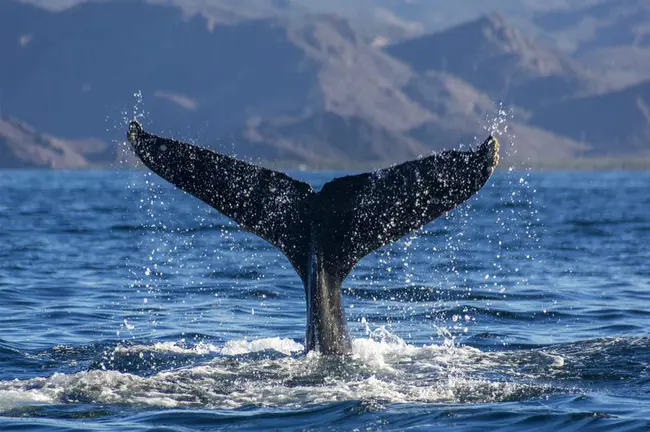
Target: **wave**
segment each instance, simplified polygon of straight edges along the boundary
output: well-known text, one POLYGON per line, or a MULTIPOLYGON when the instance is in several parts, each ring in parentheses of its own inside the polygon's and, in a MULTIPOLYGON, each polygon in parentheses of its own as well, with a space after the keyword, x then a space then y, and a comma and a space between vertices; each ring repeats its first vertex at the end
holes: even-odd
MULTIPOLYGON (((231 340, 219 345, 208 342, 123 342, 110 346, 71 347, 57 346, 38 355, 64 363, 87 362, 83 370, 58 371, 49 376, 20 380, 0 381, 0 413, 42 404, 90 404, 181 409, 234 409, 256 407, 303 409, 310 406, 356 401, 380 404, 465 404, 532 401, 553 396, 582 394, 596 382, 622 386, 626 393, 637 391, 641 395, 650 377, 650 338, 606 338, 525 349, 486 351, 458 344, 442 329, 440 334, 445 338, 441 344, 415 346, 381 327, 374 330, 367 328, 367 337, 354 339, 352 355, 342 357, 328 357, 312 352, 304 354, 304 346, 299 341, 277 337, 252 340, 231 340)), ((2 348, 14 358, 20 353, 14 347, 6 345, 2 348)))
MULTIPOLYGON (((24 404, 77 404, 81 403, 122 404, 176 408, 234 409, 246 406, 303 407, 307 405, 358 400, 373 400, 391 403, 457 403, 523 400, 542 396, 557 391, 552 385, 485 375, 480 370, 508 359, 502 355, 485 353, 470 347, 459 347, 451 343, 418 347, 408 344, 398 337, 382 330, 370 334, 368 338, 354 339, 352 356, 331 358, 312 352, 303 355, 303 345, 290 339, 274 338, 228 341, 222 347, 203 342, 189 347, 182 343, 163 342, 117 346, 90 370, 71 373, 55 373, 50 376, 24 380, 0 381, 0 411, 10 410, 24 404), (132 362, 154 363, 165 357, 179 355, 201 359, 197 363, 159 371, 151 375, 137 373, 143 368, 132 365, 134 372, 113 370, 114 364, 125 358, 132 362)), ((556 358, 545 361, 549 365, 558 365, 556 358)))
POLYGON ((386 300, 411 303, 416 302, 449 301, 459 300, 472 301, 494 301, 506 299, 511 300, 540 300, 548 298, 548 293, 540 290, 531 289, 530 292, 525 293, 521 292, 516 293, 508 292, 507 295, 499 290, 492 291, 472 289, 471 291, 460 289, 448 289, 424 285, 409 285, 405 286, 375 288, 353 287, 343 287, 343 293, 352 297, 365 300, 386 300))

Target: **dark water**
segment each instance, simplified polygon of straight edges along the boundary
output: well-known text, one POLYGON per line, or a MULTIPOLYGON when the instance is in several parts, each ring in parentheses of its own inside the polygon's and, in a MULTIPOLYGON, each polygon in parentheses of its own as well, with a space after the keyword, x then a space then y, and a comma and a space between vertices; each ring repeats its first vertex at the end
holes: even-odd
MULTIPOLYGON (((160 430, 268 429, 369 430, 650 430, 650 173, 498 173, 478 196, 419 233, 365 258, 345 284, 345 302, 354 343, 352 358, 330 359, 301 352, 305 322, 303 287, 286 260, 263 241, 241 231, 205 205, 142 172, 3 172, 0 179, 0 430, 137 430, 153 428, 160 430)), ((337 174, 296 174, 318 186, 337 174)))

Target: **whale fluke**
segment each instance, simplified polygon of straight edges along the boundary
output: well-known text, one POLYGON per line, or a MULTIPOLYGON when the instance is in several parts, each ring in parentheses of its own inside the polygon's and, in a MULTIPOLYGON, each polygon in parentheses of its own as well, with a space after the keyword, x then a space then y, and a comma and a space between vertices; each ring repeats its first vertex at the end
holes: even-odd
POLYGON ((373 172, 337 178, 327 183, 317 192, 308 184, 291 178, 285 174, 250 164, 208 149, 147 133, 136 121, 130 123, 127 136, 136 154, 147 167, 163 178, 215 208, 247 230, 263 238, 285 254, 301 278, 305 287, 308 314, 307 321, 306 350, 316 349, 329 354, 341 354, 350 351, 350 346, 341 297, 341 284, 357 263, 366 255, 422 227, 470 198, 485 185, 497 166, 499 142, 490 135, 476 151, 448 151, 373 172))

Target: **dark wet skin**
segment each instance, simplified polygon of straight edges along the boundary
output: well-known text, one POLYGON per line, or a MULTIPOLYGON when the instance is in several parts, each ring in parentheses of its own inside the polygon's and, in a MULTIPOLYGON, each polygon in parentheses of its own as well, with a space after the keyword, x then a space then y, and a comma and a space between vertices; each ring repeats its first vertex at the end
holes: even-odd
POLYGON ((140 124, 134 121, 129 125, 128 138, 136 154, 144 164, 159 176, 210 205, 239 224, 242 228, 263 238, 285 254, 304 283, 307 307, 306 351, 317 350, 324 354, 341 355, 352 351, 343 308, 341 286, 346 277, 364 256, 417 230, 472 197, 487 183, 498 162, 499 142, 490 135, 476 151, 448 151, 373 172, 333 179, 317 192, 308 184, 291 178, 285 174, 247 163, 209 149, 146 133, 140 124))

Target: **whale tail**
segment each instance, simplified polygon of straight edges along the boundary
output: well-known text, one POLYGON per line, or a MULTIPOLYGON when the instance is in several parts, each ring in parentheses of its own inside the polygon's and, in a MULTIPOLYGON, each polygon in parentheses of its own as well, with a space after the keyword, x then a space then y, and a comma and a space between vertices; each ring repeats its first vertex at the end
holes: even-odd
POLYGON ((324 185, 321 191, 315 192, 310 185, 291 178, 285 174, 260 167, 193 145, 149 134, 136 121, 129 125, 128 138, 137 156, 156 174, 215 208, 245 229, 263 238, 285 254, 304 282, 307 306, 306 350, 317 349, 326 354, 345 354, 351 350, 341 295, 341 284, 359 260, 371 252, 423 226, 471 197, 485 184, 493 172, 498 161, 498 141, 491 136, 475 151, 448 151, 374 172, 337 178, 324 185))
POLYGON ((324 270, 341 284, 360 259, 373 251, 418 229, 467 200, 484 186, 498 163, 498 140, 490 135, 476 151, 448 151, 373 172, 337 178, 324 185, 318 193, 308 184, 291 178, 285 174, 244 162, 208 149, 147 133, 137 121, 129 124, 128 138, 136 154, 144 164, 161 177, 210 205, 239 224, 244 229, 261 237, 284 253, 303 280, 307 278, 309 256, 313 245, 317 245, 322 254, 324 270))

